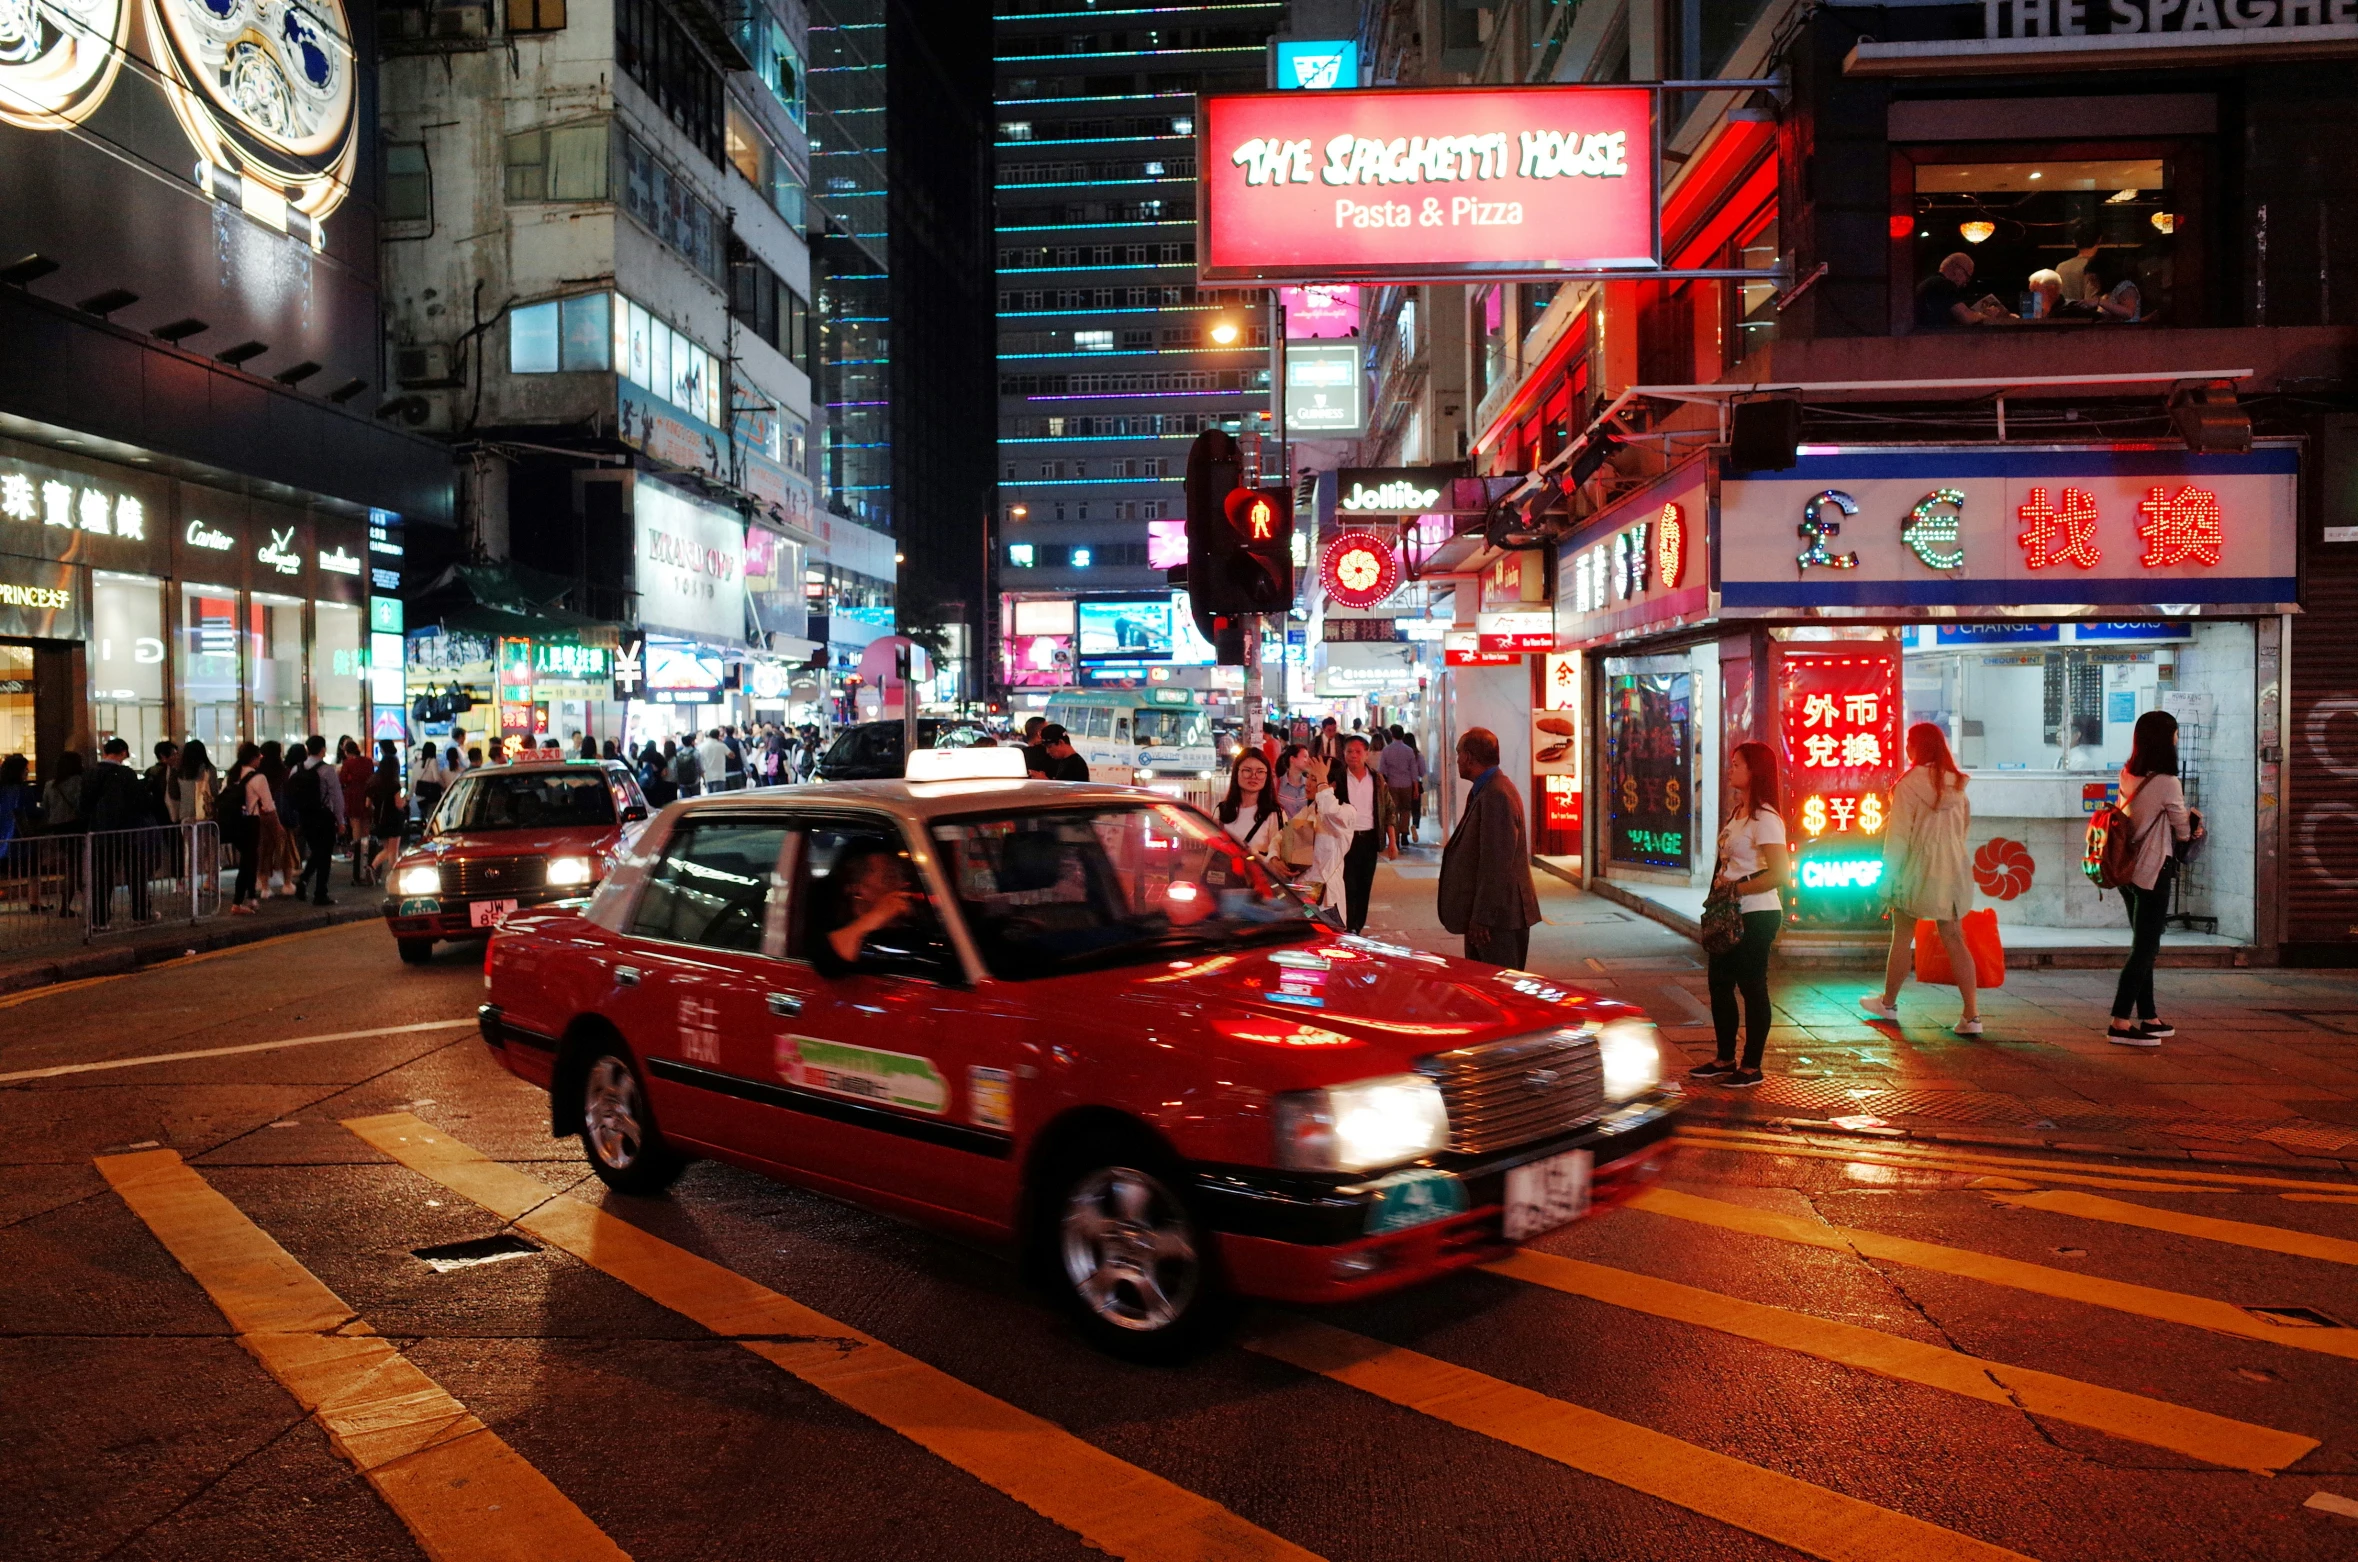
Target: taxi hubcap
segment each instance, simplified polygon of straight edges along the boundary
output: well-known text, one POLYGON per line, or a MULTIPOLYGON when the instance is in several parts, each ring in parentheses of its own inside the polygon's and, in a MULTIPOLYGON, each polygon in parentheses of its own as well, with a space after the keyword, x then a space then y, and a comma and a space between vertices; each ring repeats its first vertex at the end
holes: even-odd
POLYGON ((1072 1189, 1062 1220, 1063 1261, 1070 1284, 1098 1317, 1124 1329, 1149 1331, 1169 1326, 1190 1304, 1198 1282, 1199 1262, 1178 1201, 1150 1175, 1131 1168, 1111 1167, 1092 1172, 1072 1189))
POLYGON ((638 1156, 643 1136, 637 1082, 625 1064, 611 1056, 599 1058, 589 1072, 584 1094, 584 1124, 594 1152, 604 1164, 617 1170, 629 1167, 638 1156))

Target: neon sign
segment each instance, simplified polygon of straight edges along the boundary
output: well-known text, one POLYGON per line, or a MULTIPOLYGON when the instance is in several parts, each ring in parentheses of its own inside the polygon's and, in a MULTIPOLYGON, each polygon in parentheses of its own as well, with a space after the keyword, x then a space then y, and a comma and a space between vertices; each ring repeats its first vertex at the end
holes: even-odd
POLYGON ((1655 563, 1657 577, 1665 589, 1676 589, 1683 575, 1685 548, 1685 523, 1682 509, 1677 503, 1665 504, 1656 524, 1655 563))
POLYGON ((1833 555, 1826 545, 1828 540, 1840 534, 1840 521, 1829 518, 1829 511, 1839 511, 1842 516, 1856 516, 1858 506, 1848 493, 1829 489, 1816 494, 1805 506, 1804 517, 1797 530, 1807 545, 1796 559, 1798 570, 1818 567, 1849 570, 1859 566, 1856 551, 1833 555))
POLYGON ((1960 541, 1960 524, 1965 495, 1956 488, 1940 488, 1927 493, 1911 510, 1901 533, 1902 539, 1919 561, 1936 570, 1957 570, 1965 564, 1965 553, 1960 541))
POLYGON ((1799 869, 1799 882, 1803 888, 1825 890, 1875 888, 1881 881, 1884 865, 1881 858, 1848 858, 1814 857, 1803 860, 1799 869))
POLYGON ((2025 527, 2018 537, 2028 569, 2042 569, 2067 561, 2085 570, 2101 563, 2102 551, 2094 538, 2098 513, 2094 497, 2084 489, 2065 487, 2060 509, 2050 502, 2046 488, 2033 486, 2017 512, 2025 527))
POLYGON ((1336 537, 1326 547, 1321 556, 1321 580, 1329 600, 1353 609, 1371 608, 1392 595, 1399 585, 1400 571, 1397 555, 1386 540, 1371 531, 1348 531, 1336 537))
POLYGON ((2221 511, 2216 493, 2187 485, 2172 496, 2156 485, 2137 508, 2143 517, 2136 530, 2147 546, 2140 563, 2149 568, 2170 566, 2190 561, 2214 567, 2221 562, 2224 541, 2221 511))
POLYGON ((1880 839, 1889 825, 1892 786, 1901 760, 1899 737, 1902 708, 1897 641, 1881 641, 1838 650, 1776 647, 1776 676, 1789 826, 1796 852, 1797 919, 1853 923, 1870 913, 1851 892, 1873 889, 1881 882, 1880 839), (1833 896, 1812 904, 1813 890, 1833 896))

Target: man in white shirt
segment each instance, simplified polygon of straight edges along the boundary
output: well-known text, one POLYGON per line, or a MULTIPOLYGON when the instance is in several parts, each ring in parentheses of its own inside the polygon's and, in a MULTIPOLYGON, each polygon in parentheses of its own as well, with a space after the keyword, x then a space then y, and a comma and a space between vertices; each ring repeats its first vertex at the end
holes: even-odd
POLYGON ((1413 841, 1418 822, 1417 787, 1424 773, 1420 753, 1405 740, 1401 727, 1390 728, 1390 740, 1375 758, 1375 766, 1389 790, 1393 811, 1394 836, 1399 841, 1413 841))
POLYGON ((705 791, 722 790, 729 752, 719 730, 711 729, 696 745, 697 754, 705 791))
POLYGON ((1344 861, 1345 914, 1348 931, 1361 934, 1366 922, 1378 858, 1392 859, 1398 855, 1389 838, 1391 819, 1391 797, 1383 777, 1368 766, 1368 744, 1363 735, 1353 733, 1343 742, 1344 769, 1335 782, 1337 802, 1341 804, 1352 834, 1344 861))

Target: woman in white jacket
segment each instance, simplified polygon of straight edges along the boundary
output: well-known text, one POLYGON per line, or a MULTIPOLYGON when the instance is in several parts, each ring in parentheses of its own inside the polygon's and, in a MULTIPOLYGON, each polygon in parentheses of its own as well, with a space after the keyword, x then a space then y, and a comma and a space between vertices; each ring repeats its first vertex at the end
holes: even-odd
POLYGON ((1337 795, 1330 779, 1330 761, 1312 756, 1303 775, 1309 793, 1306 809, 1315 813, 1318 823, 1314 840, 1312 864, 1299 883, 1319 886, 1321 908, 1332 908, 1339 919, 1345 912, 1345 860, 1354 832, 1349 812, 1337 795))
POLYGON ((1912 725, 1904 743, 1911 766, 1894 788, 1884 843, 1884 880, 1893 924, 1881 997, 1862 996, 1860 1006, 1878 1019, 1897 1020, 1896 1002, 1910 966, 1917 922, 1932 920, 1949 958, 1961 996, 1962 1014, 1954 1033, 1969 1037, 1982 1035, 1973 963, 1962 934, 1961 918, 1971 909, 1974 893, 1967 847, 1971 810, 1966 797, 1967 777, 1957 768, 1942 728, 1929 722, 1912 725))
POLYGON ((2128 815, 2131 840, 2131 868, 2122 892, 2131 924, 2132 947, 2117 986, 2107 1038, 2117 1045, 2153 1048, 2176 1031, 2158 1016, 2154 995, 2153 971, 2178 869, 2187 848, 2206 834, 2199 812, 2189 809, 2178 774, 2177 721, 2169 712, 2156 710, 2140 715, 2133 730, 2132 751, 2119 776, 2121 807, 2128 815))

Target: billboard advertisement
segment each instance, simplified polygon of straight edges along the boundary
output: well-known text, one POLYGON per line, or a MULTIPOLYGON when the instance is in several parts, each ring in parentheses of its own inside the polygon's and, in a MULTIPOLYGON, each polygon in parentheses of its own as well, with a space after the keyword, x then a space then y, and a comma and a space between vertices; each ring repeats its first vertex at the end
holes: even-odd
POLYGON ((1659 265, 1654 95, 1648 87, 1574 86, 1389 89, 1214 95, 1204 98, 1198 120, 1200 277, 1212 281, 1400 279, 1530 275, 1594 269, 1645 269, 1659 265))
POLYGON ((1284 350, 1286 419, 1290 432, 1303 437, 1356 435, 1365 431, 1365 380, 1360 343, 1289 342, 1284 350))
POLYGON ((350 12, 339 0, 75 0, 75 4, 0 6, 0 229, 8 232, 11 258, 33 252, 55 263, 40 290, 58 299, 108 298, 116 322, 186 342, 190 351, 242 353, 232 361, 265 377, 308 362, 307 391, 377 383, 376 221, 371 140, 376 55, 372 7, 350 12))
POLYGON ((1141 600, 1081 600, 1078 605, 1077 655, 1084 661, 1117 660, 1147 662, 1168 662, 1173 652, 1172 605, 1167 597, 1141 600))

